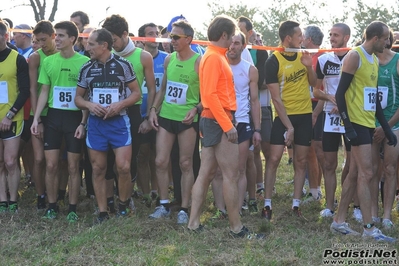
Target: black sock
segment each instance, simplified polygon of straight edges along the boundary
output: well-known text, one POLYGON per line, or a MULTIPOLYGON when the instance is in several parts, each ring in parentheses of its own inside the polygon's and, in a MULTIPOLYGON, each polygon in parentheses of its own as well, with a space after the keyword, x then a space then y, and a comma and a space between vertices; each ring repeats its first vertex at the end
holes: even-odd
POLYGON ((183 212, 188 213, 188 208, 185 208, 181 207, 179 211, 185 211, 183 212))
POLYGON ((56 210, 56 203, 49 203, 49 209, 56 210))
POLYGON ((4 206, 8 207, 8 201, 2 201, 1 203, 0 201, 0 205, 4 205, 4 206))
POLYGON ((69 214, 71 212, 75 212, 76 214, 76 210, 77 206, 76 204, 69 204, 69 212, 68 210, 69 214))
POLYGON ((127 202, 129 201, 125 201, 125 202, 120 201, 119 204, 119 212, 127 211, 126 210, 127 202))
POLYGON ((9 205, 16 204, 18 202, 14 201, 9 201, 8 205, 9 203, 9 205))
POLYGON ((360 209, 360 206, 354 205, 353 208, 356 209, 360 209))
POLYGON ((60 200, 64 200, 66 192, 66 190, 63 190, 59 189, 58 192, 58 196, 57 201, 60 200))
POLYGON ((160 205, 163 205, 167 212, 168 210, 169 212, 170 204, 170 203, 164 203, 160 205))
POLYGON ((108 212, 100 212, 99 214, 99 218, 103 218, 108 217, 108 212))

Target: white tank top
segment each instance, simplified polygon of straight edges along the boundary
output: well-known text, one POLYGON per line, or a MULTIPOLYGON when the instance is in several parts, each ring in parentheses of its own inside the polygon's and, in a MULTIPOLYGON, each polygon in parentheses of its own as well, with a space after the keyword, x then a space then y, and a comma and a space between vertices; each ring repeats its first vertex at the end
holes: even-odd
POLYGON ((250 110, 250 99, 249 84, 250 82, 249 71, 251 64, 247 61, 241 59, 240 63, 236 65, 230 65, 231 69, 232 69, 235 87, 236 97, 237 111, 236 109, 235 116, 236 122, 241 123, 250 123, 250 118, 249 114, 250 110))

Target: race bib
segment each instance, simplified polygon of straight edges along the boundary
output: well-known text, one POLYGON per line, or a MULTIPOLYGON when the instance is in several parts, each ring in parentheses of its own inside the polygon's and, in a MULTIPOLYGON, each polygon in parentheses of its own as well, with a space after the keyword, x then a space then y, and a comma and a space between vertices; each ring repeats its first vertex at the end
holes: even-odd
POLYGON ((376 109, 377 89, 376 88, 366 87, 364 89, 364 110, 367 111, 375 111, 376 109))
POLYGON ((96 103, 100 104, 105 107, 108 106, 113 103, 118 102, 119 102, 119 91, 118 89, 102 88, 94 88, 93 91, 93 102, 96 103))
POLYGON ((165 101, 172 104, 185 105, 187 100, 187 95, 188 85, 183 83, 168 81, 167 84, 166 88, 165 101))
POLYGON ((9 100, 8 99, 8 83, 5 81, 1 81, 0 84, 0 104, 7 104, 9 100))
POLYGON ((382 109, 385 109, 387 106, 388 100, 387 102, 388 98, 388 87, 383 87, 385 86, 380 87, 379 85, 378 90, 378 94, 379 100, 381 104, 382 109))
POLYGON ((345 133, 345 130, 343 122, 339 114, 326 113, 324 125, 324 132, 339 133, 345 133))
POLYGON ((75 106, 74 100, 76 93, 76 87, 63 87, 55 86, 53 90, 53 108, 60 109, 70 110, 74 110, 79 109, 75 106))
MULTIPOLYGON (((156 92, 158 92, 162 83, 163 75, 163 73, 154 73, 156 89, 156 92)), ((142 94, 148 94, 148 89, 146 80, 144 77, 143 83, 141 87, 142 94)))

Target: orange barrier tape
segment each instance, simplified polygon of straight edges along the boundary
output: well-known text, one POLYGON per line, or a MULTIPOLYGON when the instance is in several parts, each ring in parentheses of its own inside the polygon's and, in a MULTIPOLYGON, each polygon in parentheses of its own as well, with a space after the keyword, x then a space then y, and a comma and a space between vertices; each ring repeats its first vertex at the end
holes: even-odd
MULTIPOLYGON (((278 51, 295 52, 307 52, 311 53, 324 52, 332 52, 347 51, 352 49, 352 47, 342 48, 331 48, 309 49, 286 48, 281 47, 263 46, 251 45, 247 45, 247 48, 251 49, 260 50, 278 51)), ((133 41, 154 42, 162 42, 167 43, 171 42, 171 38, 163 38, 143 37, 130 37, 133 41)), ((192 43, 204 46, 210 45, 210 41, 197 40, 193 40, 192 43)), ((10 29, 10 31, 24 33, 32 33, 32 30, 18 29, 10 29)), ((87 38, 89 35, 89 33, 79 33, 79 37, 87 38)), ((399 48, 399 44, 397 44, 392 46, 392 48, 399 48)))

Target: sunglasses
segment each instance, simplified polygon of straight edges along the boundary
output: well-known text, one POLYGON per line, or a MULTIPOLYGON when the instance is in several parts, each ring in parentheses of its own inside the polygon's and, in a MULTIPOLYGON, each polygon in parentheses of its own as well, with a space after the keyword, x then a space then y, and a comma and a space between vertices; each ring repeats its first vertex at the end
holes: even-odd
POLYGON ((168 36, 172 39, 177 41, 178 40, 181 38, 185 38, 189 37, 186 35, 172 34, 171 34, 168 36))

